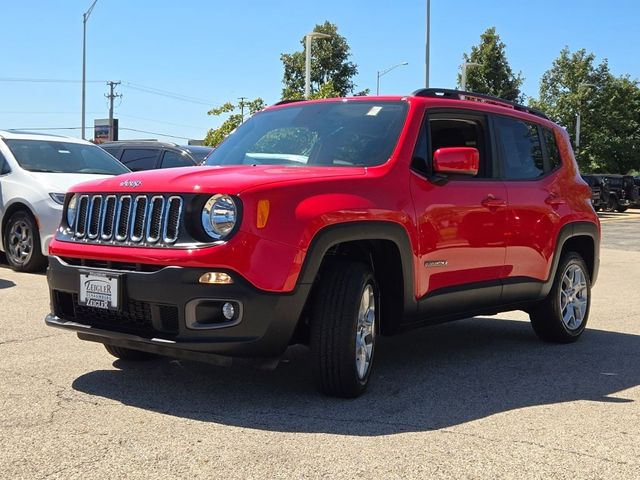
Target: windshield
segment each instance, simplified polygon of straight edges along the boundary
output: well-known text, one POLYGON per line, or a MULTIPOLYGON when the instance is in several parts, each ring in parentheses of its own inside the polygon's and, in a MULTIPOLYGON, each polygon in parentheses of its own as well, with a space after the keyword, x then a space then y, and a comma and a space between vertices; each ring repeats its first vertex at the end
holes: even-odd
POLYGON ((303 104, 298 104, 257 113, 226 138, 207 158, 205 165, 281 165, 304 166, 373 166, 385 163, 393 151, 406 116, 407 104, 403 101, 338 101, 303 104))
POLYGON ((102 149, 94 145, 81 144, 56 140, 28 140, 4 139, 7 145, 21 168, 33 172, 64 173, 75 173, 116 175, 130 172, 127 168, 102 149))

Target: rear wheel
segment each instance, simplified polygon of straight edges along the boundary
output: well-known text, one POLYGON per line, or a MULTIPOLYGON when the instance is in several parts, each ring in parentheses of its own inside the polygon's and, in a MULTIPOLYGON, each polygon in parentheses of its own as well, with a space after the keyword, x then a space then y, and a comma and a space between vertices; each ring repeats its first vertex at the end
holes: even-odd
POLYGON ((117 346, 106 344, 104 344, 105 349, 112 355, 118 359, 135 361, 152 359, 156 356, 151 353, 117 346))
POLYGON ((371 269, 366 264, 350 261, 334 261, 324 269, 319 287, 315 293, 311 316, 310 335, 310 343, 314 378, 320 391, 328 395, 346 398, 353 398, 363 393, 368 384, 372 369, 375 346, 376 332, 379 315, 379 290, 371 269))
POLYGON ((561 258, 552 288, 547 297, 530 314, 533 329, 542 340, 560 343, 568 343, 576 341, 586 328, 590 306, 590 282, 588 270, 582 257, 577 252, 568 252, 561 258))
POLYGON ((4 239, 4 245, 7 262, 13 270, 25 272, 33 272, 42 270, 45 268, 47 261, 46 257, 42 254, 40 246, 40 238, 36 223, 31 214, 23 210, 14 213, 9 219, 6 225, 4 239))

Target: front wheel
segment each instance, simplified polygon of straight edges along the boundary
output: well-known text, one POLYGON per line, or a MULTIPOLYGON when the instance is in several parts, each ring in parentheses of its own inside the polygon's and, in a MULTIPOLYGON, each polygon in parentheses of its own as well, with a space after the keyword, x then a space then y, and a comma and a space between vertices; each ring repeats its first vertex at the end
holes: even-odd
POLYGON ((326 266, 323 270, 318 288, 314 295, 311 315, 310 334, 310 341, 313 375, 319 390, 327 395, 346 398, 358 397, 366 389, 371 374, 375 349, 376 331, 379 321, 379 290, 371 269, 363 263, 336 259, 326 266))
POLYGON ((44 269, 47 261, 40 248, 40 238, 36 223, 32 216, 28 212, 20 210, 16 212, 10 217, 5 229, 4 244, 6 258, 9 265, 14 271, 29 272, 34 272, 44 269))
POLYGON ((530 317, 534 331, 542 340, 559 343, 568 343, 576 341, 586 328, 590 307, 590 295, 591 289, 589 273, 583 258, 577 252, 567 252, 560 260, 552 288, 547 297, 534 309, 530 313, 530 317))
POLYGON ((621 213, 625 212, 628 208, 629 207, 623 206, 618 204, 617 208, 615 209, 620 213, 621 213))

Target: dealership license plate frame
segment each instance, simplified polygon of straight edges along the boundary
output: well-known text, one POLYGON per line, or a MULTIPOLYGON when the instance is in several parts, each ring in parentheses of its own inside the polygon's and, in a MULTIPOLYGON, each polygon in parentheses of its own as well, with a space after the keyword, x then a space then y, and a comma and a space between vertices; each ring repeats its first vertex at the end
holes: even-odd
POLYGON ((121 309, 122 299, 122 274, 89 270, 81 270, 79 273, 79 282, 78 305, 107 310, 117 311, 121 309))

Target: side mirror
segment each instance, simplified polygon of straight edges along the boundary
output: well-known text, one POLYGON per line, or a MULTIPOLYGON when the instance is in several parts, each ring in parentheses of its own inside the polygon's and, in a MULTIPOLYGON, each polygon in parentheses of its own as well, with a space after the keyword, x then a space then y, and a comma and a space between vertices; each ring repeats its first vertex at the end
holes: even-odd
POLYGON ((470 147, 450 147, 446 148, 441 148, 435 151, 433 159, 433 168, 434 172, 441 173, 459 174, 475 176, 478 172, 479 166, 479 152, 476 148, 470 147))

